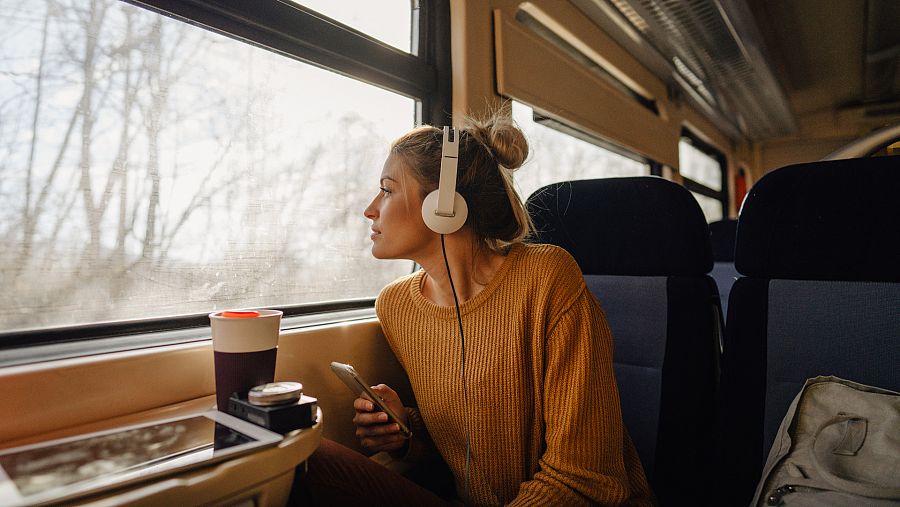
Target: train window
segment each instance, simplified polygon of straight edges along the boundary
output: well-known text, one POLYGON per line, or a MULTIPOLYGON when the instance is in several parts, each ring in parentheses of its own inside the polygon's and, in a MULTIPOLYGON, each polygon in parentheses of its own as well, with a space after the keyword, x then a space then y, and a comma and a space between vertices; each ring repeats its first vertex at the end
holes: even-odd
POLYGON ((709 223, 723 219, 723 213, 721 201, 696 192, 691 192, 698 202, 708 223, 709 223))
MULTIPOLYGON (((556 182, 571 180, 623 176, 650 175, 649 163, 637 160, 637 156, 628 157, 597 145, 596 141, 588 142, 583 134, 579 138, 551 127, 545 122, 535 121, 536 116, 531 107, 518 102, 512 102, 513 118, 525 134, 529 144, 529 158, 520 170, 515 173, 516 184, 522 198, 525 199, 540 187, 556 182)), ((565 129, 574 134, 578 134, 573 129, 565 129)))
MULTIPOLYGON (((202 313, 226 307, 273 307, 374 296, 388 281, 411 271, 411 262, 378 262, 369 255, 368 222, 361 213, 378 188, 377 178, 390 141, 422 119, 422 105, 408 89, 398 93, 284 55, 156 12, 113 0, 18 2, 0 13, 6 35, 0 53, 0 161, 0 323, 0 332, 202 313)), ((380 24, 409 38, 411 16, 398 15, 380 24)), ((405 81, 427 91, 428 84, 405 81)))
POLYGON ((721 190, 722 169, 718 161, 695 147, 688 141, 682 139, 679 145, 679 154, 680 172, 682 176, 687 177, 709 188, 717 191, 721 190))
POLYGON ((704 143, 686 131, 679 143, 679 171, 682 177, 684 185, 696 198, 708 222, 720 220, 727 214, 727 191, 726 187, 724 155, 711 146, 704 143))
POLYGON ((412 36, 411 25, 409 21, 412 14, 412 0, 397 0, 372 2, 371 0, 291 0, 296 3, 302 5, 399 49, 407 52, 411 52, 412 36))

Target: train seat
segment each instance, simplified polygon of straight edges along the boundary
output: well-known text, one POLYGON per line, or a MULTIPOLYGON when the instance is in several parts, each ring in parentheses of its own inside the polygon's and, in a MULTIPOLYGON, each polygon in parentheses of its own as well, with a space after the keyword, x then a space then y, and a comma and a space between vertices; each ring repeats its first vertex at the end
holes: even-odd
POLYGON ((789 166, 769 173, 757 182, 744 203, 738 225, 735 262, 741 276, 731 290, 718 404, 716 455, 712 461, 715 505, 748 505, 771 443, 788 406, 807 378, 827 374, 893 390, 900 390, 900 242, 900 227, 896 205, 900 181, 900 156, 820 162, 789 166))
POLYGON ((723 316, 727 316, 727 304, 731 288, 738 274, 734 264, 734 253, 737 223, 737 219, 723 219, 709 224, 714 264, 711 275, 717 284, 723 316))
POLYGON ((705 486, 696 481, 694 470, 699 466, 701 443, 710 433, 717 371, 719 315, 716 283, 706 274, 713 268, 709 232, 701 208, 685 188, 658 177, 626 177, 564 182, 539 188, 526 202, 535 225, 534 241, 559 245, 569 251, 578 262, 588 286, 601 302, 614 336, 614 362, 624 421, 634 442, 652 487, 663 505, 689 504, 705 486))

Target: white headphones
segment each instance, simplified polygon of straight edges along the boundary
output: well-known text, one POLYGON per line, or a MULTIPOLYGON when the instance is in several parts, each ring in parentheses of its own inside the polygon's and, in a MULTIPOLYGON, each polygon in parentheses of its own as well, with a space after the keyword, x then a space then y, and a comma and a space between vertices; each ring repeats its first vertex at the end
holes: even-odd
POLYGON ((468 212, 467 204, 465 200, 456 190, 459 138, 459 132, 455 129, 445 126, 443 130, 442 156, 440 169, 439 188, 427 195, 423 202, 422 209, 422 217, 429 229, 440 234, 450 234, 460 229, 465 223, 468 212))

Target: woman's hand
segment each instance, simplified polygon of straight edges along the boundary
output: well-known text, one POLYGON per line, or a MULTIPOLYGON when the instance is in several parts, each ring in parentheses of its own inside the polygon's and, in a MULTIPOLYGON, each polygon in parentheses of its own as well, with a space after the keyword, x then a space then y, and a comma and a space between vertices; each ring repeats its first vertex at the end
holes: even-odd
MULTIPOLYGON (((360 397, 354 400, 354 407, 356 411, 353 421, 357 426, 356 435, 362 446, 372 451, 392 451, 400 449, 406 444, 406 438, 400 432, 399 425, 390 421, 388 416, 385 412, 379 411, 377 406, 366 397, 360 397)), ((401 418, 404 424, 408 426, 408 415, 396 392, 386 385, 380 384, 372 388, 384 401, 389 408, 401 418)))

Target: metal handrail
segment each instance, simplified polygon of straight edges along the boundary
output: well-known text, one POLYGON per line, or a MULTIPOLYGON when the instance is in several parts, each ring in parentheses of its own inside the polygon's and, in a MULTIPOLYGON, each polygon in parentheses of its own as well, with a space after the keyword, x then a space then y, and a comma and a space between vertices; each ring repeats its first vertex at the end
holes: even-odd
POLYGON ((895 142, 900 141, 900 123, 879 129, 869 134, 842 147, 823 158, 823 160, 833 160, 853 158, 868 157, 885 147, 895 142))

